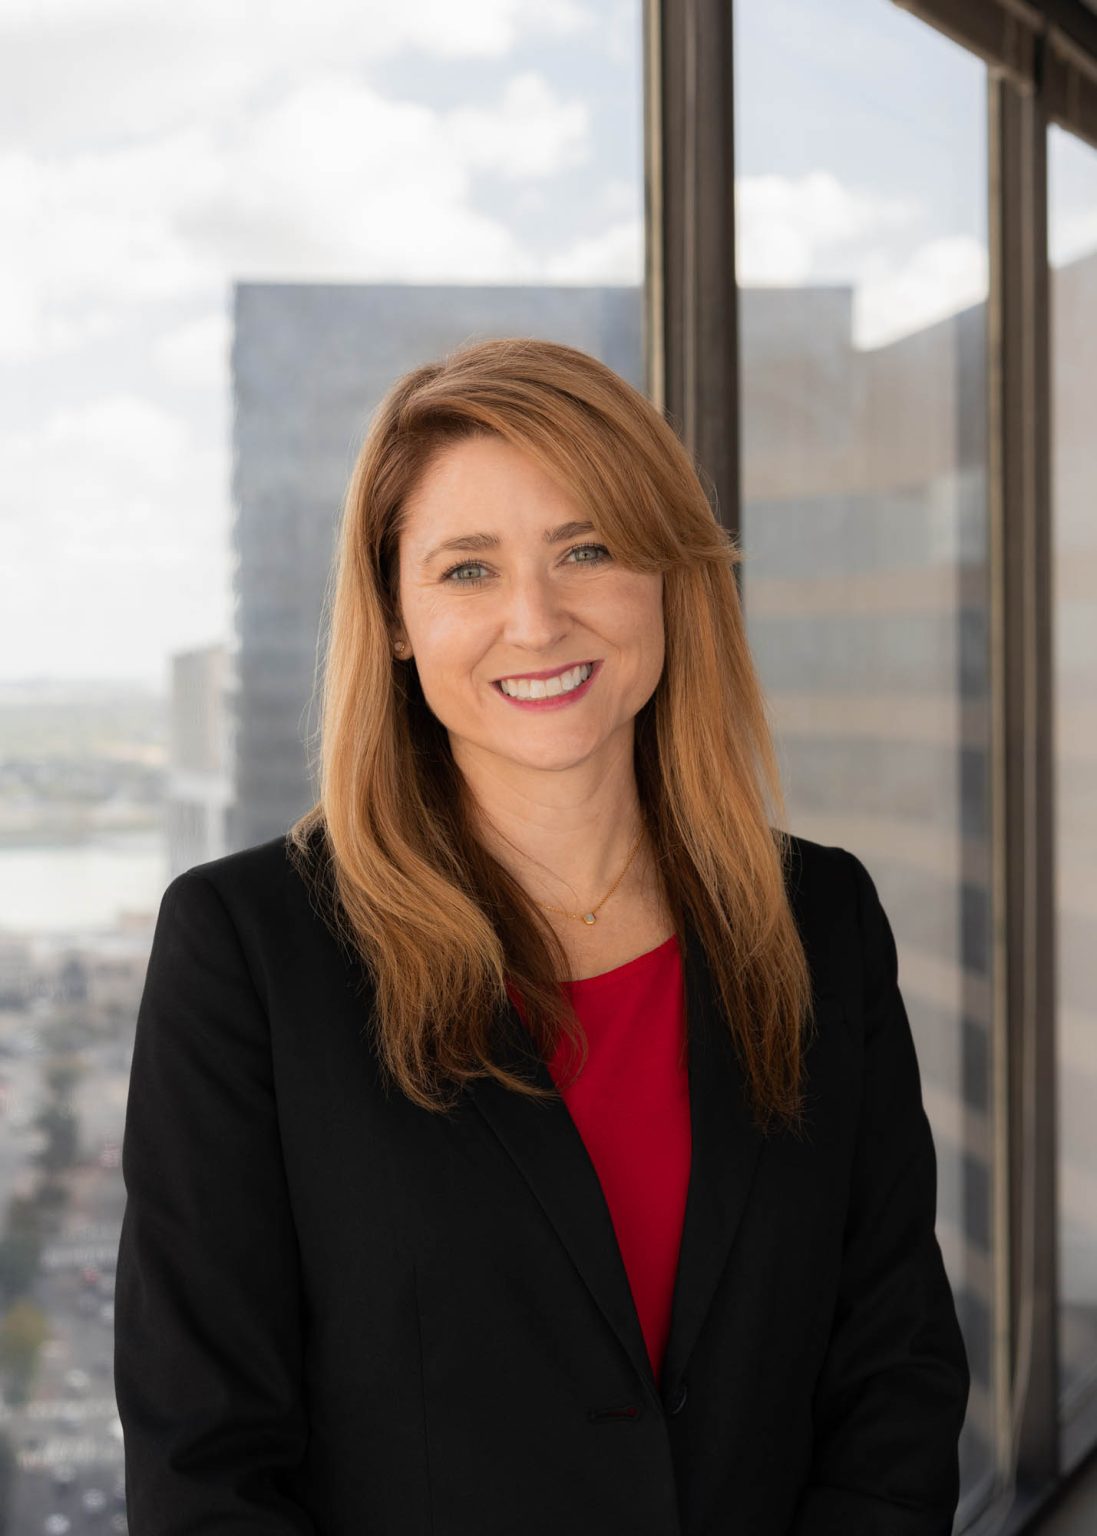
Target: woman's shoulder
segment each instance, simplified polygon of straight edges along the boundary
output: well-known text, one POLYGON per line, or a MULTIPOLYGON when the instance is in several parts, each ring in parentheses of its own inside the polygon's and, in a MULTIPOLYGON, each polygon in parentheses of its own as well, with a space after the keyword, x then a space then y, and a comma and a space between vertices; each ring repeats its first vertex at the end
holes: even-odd
POLYGON ((330 868, 325 858, 323 840, 313 833, 304 848, 294 845, 288 833, 284 833, 188 867, 175 875, 165 890, 165 899, 174 899, 197 884, 212 887, 238 928, 255 929, 270 933, 286 923, 298 923, 310 909, 317 915, 329 893, 330 868))
POLYGON ((782 835, 788 850, 785 873, 790 898, 800 909, 821 904, 831 909, 835 903, 855 905, 857 880, 864 868, 857 856, 843 846, 827 844, 785 831, 782 835))
MULTIPOLYGON (((280 835, 187 867, 177 874, 171 883, 189 884, 196 880, 203 880, 214 886, 222 896, 269 888, 270 884, 286 880, 297 873, 295 858, 300 859, 300 853, 291 847, 288 833, 280 835)), ((315 860, 316 850, 313 841, 310 859, 315 860)))
POLYGON ((875 887, 863 862, 849 849, 789 833, 785 878, 790 904, 819 992, 844 998, 846 1007, 855 1011, 859 977, 862 966, 862 915, 868 901, 875 896, 875 887))

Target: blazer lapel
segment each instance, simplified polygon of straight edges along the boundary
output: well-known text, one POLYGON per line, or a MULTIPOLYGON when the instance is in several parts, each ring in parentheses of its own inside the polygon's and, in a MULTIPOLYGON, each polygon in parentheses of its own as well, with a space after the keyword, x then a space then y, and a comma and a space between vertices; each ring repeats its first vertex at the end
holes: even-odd
MULTIPOLYGON (((687 918, 684 964, 692 1150, 687 1199, 668 1339, 659 1383, 652 1367, 603 1189, 581 1136, 562 1098, 538 1103, 511 1092, 489 1077, 466 1083, 466 1092, 516 1163, 571 1256, 599 1308, 619 1338, 647 1391, 657 1401, 674 1393, 714 1297, 755 1172, 761 1140, 751 1120, 742 1073, 714 993, 714 983, 701 942, 687 918)), ((554 1091, 554 1082, 513 1004, 500 1011, 501 1063, 554 1091)))

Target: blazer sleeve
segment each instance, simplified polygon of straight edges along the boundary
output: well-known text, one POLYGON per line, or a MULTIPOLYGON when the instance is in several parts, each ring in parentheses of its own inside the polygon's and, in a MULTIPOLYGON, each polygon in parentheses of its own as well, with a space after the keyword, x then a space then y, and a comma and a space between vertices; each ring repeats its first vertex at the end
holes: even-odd
POLYGON ((189 871, 170 882, 161 900, 136 1025, 122 1146, 122 1170, 126 1193, 116 1272, 114 1366, 116 1402, 123 1429, 128 1526, 134 1536, 188 1536, 200 1530, 271 1536, 316 1536, 316 1525, 291 1495, 291 1476, 301 1461, 308 1436, 302 1394, 299 1258, 280 1145, 268 1025, 231 918, 218 892, 205 877, 189 871))
POLYGON ((950 1536, 959 1497, 958 1441, 965 1416, 970 1384, 968 1359, 936 1234, 936 1156, 922 1097, 919 1069, 907 1013, 899 990, 896 944, 871 876, 852 853, 853 867, 863 968, 864 1075, 838 1295, 828 1346, 815 1388, 813 1460, 789 1536, 950 1536))

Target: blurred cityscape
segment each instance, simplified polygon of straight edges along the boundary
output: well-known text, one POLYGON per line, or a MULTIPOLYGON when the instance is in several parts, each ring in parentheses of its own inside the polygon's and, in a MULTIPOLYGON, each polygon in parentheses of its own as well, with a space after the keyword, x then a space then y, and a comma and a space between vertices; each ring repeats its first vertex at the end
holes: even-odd
POLYGON ((113 1395, 113 1275, 124 1197, 120 1171, 120 1146, 133 1028, 155 917, 145 894, 162 871, 166 743, 164 700, 116 685, 66 687, 32 682, 0 688, 0 1113, 0 1530, 38 1530, 62 1505, 93 1529, 125 1529, 121 1433, 113 1395), (135 897, 132 910, 111 900, 129 888, 135 897))

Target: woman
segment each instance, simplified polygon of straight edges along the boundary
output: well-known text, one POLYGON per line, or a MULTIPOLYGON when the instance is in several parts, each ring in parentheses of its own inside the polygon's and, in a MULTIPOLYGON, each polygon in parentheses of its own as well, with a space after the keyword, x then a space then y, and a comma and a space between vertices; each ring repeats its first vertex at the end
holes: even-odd
POLYGON ((326 662, 319 801, 287 835, 189 869, 163 896, 137 1025, 122 1155, 127 1201, 118 1256, 115 1369, 132 1536, 214 1532, 351 1536, 947 1536, 958 1500, 958 1441, 969 1392, 968 1363, 935 1231, 936 1164, 890 926, 867 868, 851 853, 781 832, 781 787, 733 576, 740 554, 714 517, 689 455, 653 405, 591 356, 540 340, 502 339, 470 345, 397 381, 374 416, 345 499, 326 662), (547 696, 499 680, 551 673, 547 696))

